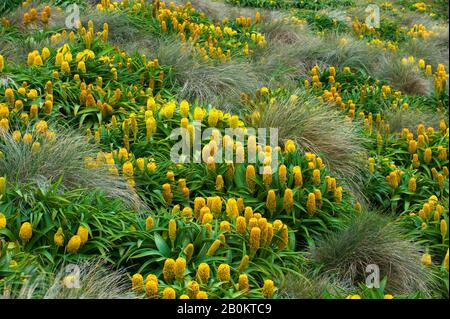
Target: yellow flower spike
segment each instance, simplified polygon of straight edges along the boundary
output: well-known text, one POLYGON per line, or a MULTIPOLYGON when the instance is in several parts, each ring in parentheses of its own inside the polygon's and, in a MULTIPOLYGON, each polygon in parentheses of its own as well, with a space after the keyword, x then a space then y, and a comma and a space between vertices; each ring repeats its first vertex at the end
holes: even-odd
POLYGON ((424 154, 424 161, 427 165, 428 164, 431 162, 432 158, 432 152, 431 148, 426 148, 424 154))
POLYGON ((221 241, 217 239, 211 244, 207 252, 207 256, 213 256, 221 245, 221 241))
POLYGON ((313 171, 312 178, 312 182, 316 185, 320 184, 321 181, 320 176, 320 170, 318 169, 314 169, 313 171))
POLYGON ((246 181, 247 185, 251 192, 253 192, 255 189, 255 184, 256 186, 255 179, 256 175, 255 171, 255 167, 252 165, 248 165, 246 169, 246 181))
POLYGON ((151 161, 151 162, 147 164, 147 170, 151 173, 155 172, 155 171, 157 167, 155 162, 151 161))
POLYGON ((31 143, 33 139, 32 135, 29 133, 25 133, 27 134, 24 134, 22 139, 24 144, 31 144, 31 143))
POLYGON ((5 65, 4 57, 0 54, 0 73, 3 72, 5 65))
POLYGON ((417 185, 416 182, 416 178, 412 178, 414 177, 410 178, 410 179, 408 183, 408 190, 411 192, 416 192, 417 185))
POLYGON ((199 291, 196 296, 196 299, 208 299, 208 295, 207 293, 203 291, 199 291))
POLYGON ((229 222, 227 221, 221 221, 220 224, 220 231, 226 232, 231 230, 231 226, 229 222))
POLYGON ((147 100, 147 110, 152 111, 156 111, 156 103, 154 98, 153 97, 149 97, 147 100))
POLYGON ((221 197, 217 196, 213 196, 215 197, 212 197, 211 208, 211 212, 212 212, 214 216, 216 216, 220 214, 222 210, 222 202, 221 197))
POLYGON ((78 228, 76 236, 77 234, 80 237, 81 241, 81 245, 84 245, 88 240, 89 234, 88 229, 83 226, 80 225, 78 228))
MULTIPOLYGON (((60 247, 64 245, 64 236, 62 228, 60 226, 54 236, 54 242, 57 247, 60 247)), ((1 230, 1 226, 0 228, 1 230)))
POLYGON ((322 198, 322 194, 320 190, 321 189, 315 189, 314 192, 316 199, 316 204, 318 208, 321 208, 323 203, 322 198))
POLYGON ((439 173, 438 172, 437 179, 439 187, 441 190, 442 192, 444 189, 444 184, 445 182, 444 175, 439 173))
POLYGON ((205 199, 202 197, 196 197, 194 200, 194 213, 196 218, 198 219, 199 217, 201 208, 203 208, 206 204, 205 199))
POLYGON ((2 176, 0 176, 0 195, 1 195, 5 194, 7 182, 6 177, 2 176))
POLYGON ((197 106, 194 110, 194 120, 201 122, 202 122, 205 116, 205 112, 202 108, 198 107, 197 106))
POLYGON ((205 285, 208 283, 210 276, 210 268, 208 264, 206 263, 202 263, 198 266, 197 273, 197 277, 200 282, 201 283, 205 285))
POLYGON ((394 299, 394 296, 390 294, 385 294, 384 297, 384 299, 394 299))
POLYGON ((412 164, 414 168, 418 168, 420 165, 420 163, 419 158, 417 153, 415 154, 413 154, 412 164))
POLYGON ((415 140, 410 140, 408 143, 408 152, 411 154, 417 153, 416 152, 418 144, 415 140))
POLYGON ((173 197, 173 193, 172 193, 170 184, 166 183, 162 186, 163 189, 163 193, 162 191, 163 197, 168 204, 171 204, 173 197))
POLYGON ((340 186, 336 188, 334 194, 334 199, 336 203, 341 203, 342 201, 343 191, 342 186, 341 188, 340 186))
POLYGON ((163 290, 163 294, 162 299, 176 299, 176 293, 174 289, 170 287, 168 287, 163 290))
POLYGON ((136 161, 136 165, 139 170, 139 171, 143 172, 145 168, 145 159, 143 158, 138 158, 136 161))
POLYGON ((222 191, 224 187, 224 181, 222 175, 217 175, 216 180, 216 186, 215 186, 217 191, 222 191))
POLYGON ((420 147, 424 147, 426 143, 425 140, 425 136, 422 134, 421 133, 418 137, 417 145, 420 147))
POLYGON ((0 211, 0 230, 3 229, 5 229, 7 224, 6 216, 2 213, 0 211))
POLYGON ((157 283, 158 283, 158 279, 156 275, 152 274, 148 274, 150 275, 147 275, 146 280, 146 282, 153 281, 157 283))
POLYGON ((284 164, 280 165, 278 172, 279 180, 280 184, 285 185, 287 180, 287 168, 284 164))
POLYGON ((31 146, 31 152, 34 154, 38 153, 40 151, 41 147, 41 143, 37 142, 34 142, 31 146))
POLYGON ((271 299, 273 296, 275 289, 274 282, 271 280, 265 280, 262 289, 262 293, 263 297, 267 299, 271 299))
POLYGON ((138 293, 142 292, 144 289, 144 280, 142 275, 138 273, 132 276, 132 290, 137 292, 138 293))
POLYGON ((443 239, 444 240, 447 235, 447 231, 448 229, 446 220, 442 219, 440 222, 440 227, 441 235, 443 239))
POLYGON ((207 165, 208 171, 213 172, 215 171, 216 167, 216 165, 215 160, 213 156, 209 156, 207 160, 207 165))
POLYGON ((210 110, 208 114, 208 126, 211 127, 216 127, 217 124, 219 120, 219 115, 220 115, 218 110, 213 108, 213 109, 210 110))
POLYGON ((124 148, 120 148, 118 154, 118 158, 120 162, 128 160, 128 151, 124 148))
POLYGON ((208 224, 209 223, 213 220, 213 215, 210 213, 206 213, 202 215, 201 223, 204 225, 208 224))
POLYGON ((356 294, 354 295, 350 295, 345 298, 347 299, 362 299, 360 295, 356 294))
POLYGON ((253 209, 250 207, 245 207, 244 213, 245 219, 245 220, 248 224, 249 220, 253 217, 253 209))
POLYGON ((165 260, 163 270, 163 277, 166 283, 171 283, 175 277, 175 266, 176 264, 174 259, 170 258, 169 258, 165 260))
POLYGON ((12 134, 12 138, 15 142, 19 142, 21 140, 22 136, 20 131, 14 131, 12 134))
POLYGON ((307 205, 307 211, 309 215, 313 215, 316 211, 316 201, 315 194, 313 193, 309 193, 308 195, 307 202, 306 207, 307 205))
POLYGON ((236 201, 238 209, 238 213, 240 214, 244 212, 245 208, 245 206, 244 199, 241 197, 236 200, 236 201))
POLYGON ((200 288, 198 283, 195 281, 190 281, 187 287, 188 288, 188 292, 187 293, 190 298, 195 298, 195 297, 198 293, 200 288))
POLYGON ((158 294, 158 281, 152 280, 148 280, 148 278, 145 285, 145 289, 146 297, 149 298, 153 298, 151 299, 157 298, 158 294))
POLYGON ((294 181, 294 185, 297 187, 302 187, 303 185, 303 181, 302 172, 300 166, 295 166, 293 169, 294 181))
POLYGON ((177 224, 176 220, 172 219, 169 222, 168 229, 169 237, 172 243, 174 243, 176 239, 177 231, 177 224))
POLYGON ((255 254, 256 252, 260 247, 261 229, 258 227, 256 226, 251 229, 250 234, 249 244, 250 248, 250 254, 255 254))
POLYGON ((238 268, 238 273, 242 273, 248 265, 249 263, 249 257, 248 255, 244 255, 243 258, 242 258, 238 268))
POLYGON ((190 191, 188 187, 184 187, 182 190, 183 196, 187 199, 189 199, 190 195, 190 191))
POLYGON ((154 226, 154 221, 152 217, 147 217, 146 221, 145 222, 145 226, 146 230, 152 230, 154 226))
POLYGON ((197 219, 201 222, 202 221, 204 216, 208 214, 211 215, 211 211, 209 207, 205 206, 200 209, 200 212, 197 219))
POLYGON ((80 236, 76 235, 72 236, 67 244, 66 249, 68 252, 73 254, 77 253, 79 249, 81 246, 81 240, 80 236))
POLYGON ((447 249, 447 252, 445 256, 443 264, 445 269, 448 271, 449 271, 449 249, 447 249))
POLYGON ((70 74, 70 66, 68 62, 66 61, 62 61, 61 64, 61 72, 68 74, 70 74))
POLYGON ((188 129, 189 122, 188 118, 185 117, 181 119, 180 122, 180 127, 186 129, 188 129))
POLYGON ((217 271, 217 277, 218 281, 225 282, 231 281, 230 280, 230 266, 227 264, 220 264, 217 271))
POLYGON ((446 160, 448 156, 447 155, 447 150, 446 148, 442 146, 438 146, 438 158, 440 161, 444 161, 446 160))
POLYGON ((445 119, 441 119, 439 125, 439 129, 443 132, 445 132, 447 129, 447 125, 445 121, 445 119))
POLYGON ((25 242, 29 241, 31 239, 33 231, 31 223, 27 222, 23 222, 21 226, 19 232, 19 237, 25 242))
POLYGON ((269 190, 268 195, 267 193, 266 204, 267 210, 269 211, 271 215, 276 211, 277 205, 276 199, 276 195, 274 190, 269 190))
POLYGON ((432 264, 432 259, 430 254, 426 253, 422 255, 421 261, 423 265, 428 266, 432 264))
POLYGON ((263 182, 268 188, 272 183, 272 170, 270 166, 268 165, 263 167, 263 182))
POLYGON ((281 232, 277 241, 277 244, 280 250, 282 250, 286 248, 288 244, 289 238, 289 234, 287 225, 283 225, 281 228, 281 232))
POLYGON ((175 262, 175 270, 174 268, 175 278, 180 281, 182 281, 183 280, 186 269, 186 259, 182 258, 183 257, 178 257, 175 262))
POLYGON ((234 198, 229 198, 226 205, 226 213, 229 219, 235 219, 239 216, 239 212, 237 202, 234 198))
POLYGON ((295 142, 292 140, 287 140, 285 144, 285 151, 286 153, 295 152, 296 148, 295 142))
POLYGON ((4 94, 6 99, 11 106, 13 106, 15 101, 14 91, 10 88, 6 88, 4 94))
POLYGON ((246 218, 242 216, 239 216, 236 220, 236 228, 237 232, 241 234, 241 235, 245 235, 247 227, 246 218))
POLYGON ((190 299, 190 297, 188 295, 184 294, 183 294, 178 298, 182 300, 185 299, 190 299))
POLYGON ((39 109, 37 105, 33 104, 30 108, 30 118, 36 118, 38 117, 38 113, 39 109))
POLYGON ((82 73, 86 73, 86 66, 84 61, 80 61, 79 63, 78 61, 77 70, 78 72, 82 73))
POLYGON ((180 115, 183 117, 187 118, 189 113, 189 104, 186 100, 182 100, 180 104, 180 115))
POLYGON ((245 292, 249 290, 249 280, 247 275, 245 274, 241 274, 239 275, 238 284, 238 290, 241 291, 245 292))
POLYGON ((184 250, 184 252, 186 256, 186 262, 189 263, 193 255, 194 251, 194 245, 191 243, 189 243, 184 250))
POLYGON ((294 205, 293 192, 291 189, 287 188, 285 191, 284 195, 283 204, 283 208, 286 212, 288 214, 292 213, 292 212, 294 205))
POLYGON ((43 61, 40 55, 38 54, 34 56, 33 65, 40 66, 44 65, 43 64, 43 61))

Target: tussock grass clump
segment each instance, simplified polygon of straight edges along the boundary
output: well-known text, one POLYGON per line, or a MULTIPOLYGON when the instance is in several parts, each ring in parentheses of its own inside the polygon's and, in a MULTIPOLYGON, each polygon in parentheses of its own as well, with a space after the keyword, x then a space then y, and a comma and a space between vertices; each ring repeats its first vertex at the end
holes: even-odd
POLYGON ((342 287, 342 283, 337 282, 336 280, 328 276, 307 273, 306 275, 298 274, 288 274, 286 277, 285 285, 280 288, 280 297, 287 299, 321 299, 326 294, 335 295, 346 288, 342 287))
POLYGON ((128 299, 133 298, 130 288, 130 283, 127 275, 124 270, 114 270, 108 266, 99 258, 92 258, 88 260, 81 261, 74 265, 70 265, 70 268, 63 265, 54 275, 40 276, 28 281, 18 292, 18 296, 10 295, 4 295, 3 298, 28 299, 40 298, 45 299, 128 299))
POLYGON ((88 21, 91 20, 95 26, 100 27, 105 23, 107 23, 109 28, 108 39, 110 43, 119 47, 124 50, 128 50, 133 41, 135 41, 142 33, 143 26, 141 21, 135 17, 130 16, 122 11, 117 11, 105 13, 100 11, 95 10, 95 11, 84 14, 82 24, 87 25, 88 21))
MULTIPOLYGON (((58 128, 54 140, 40 140, 39 151, 33 150, 33 146, 22 141, 16 141, 10 132, 0 132, 0 150, 3 155, 0 159, 0 176, 5 176, 7 181, 18 186, 25 186, 30 184, 45 188, 50 186, 53 182, 59 182, 61 191, 82 188, 102 190, 108 196, 120 199, 136 208, 143 206, 134 189, 129 186, 124 178, 111 174, 106 166, 88 167, 86 163, 86 157, 95 159, 100 149, 87 141, 87 138, 76 131, 62 128, 58 128)), ((35 139, 40 135, 34 128, 28 131, 35 139)))
POLYGON ((384 114, 384 118, 387 124, 388 123, 390 128, 392 132, 400 133, 403 128, 407 128, 411 131, 416 130, 419 124, 423 124, 428 127, 430 126, 438 130, 440 119, 444 116, 438 113, 427 111, 423 111, 415 108, 411 108, 407 110, 399 109, 386 109, 384 114))
POLYGON ((346 117, 332 106, 322 102, 304 91, 299 90, 292 92, 297 98, 285 97, 278 97, 272 105, 268 105, 260 110, 260 119, 255 125, 266 128, 278 128, 278 136, 281 141, 294 140, 304 152, 310 152, 321 155, 331 170, 344 180, 346 184, 352 187, 355 192, 359 192, 365 169, 360 157, 365 154, 364 139, 358 132, 359 128, 351 124, 346 117))
POLYGON ((416 95, 427 95, 430 91, 430 82, 424 76, 419 69, 409 64, 403 64, 400 58, 388 57, 384 56, 376 72, 376 78, 386 81, 396 89, 398 89, 407 94, 416 95))
POLYGON ((172 39, 167 41, 160 41, 157 45, 155 53, 161 63, 168 66, 172 67, 172 71, 171 76, 180 88, 177 95, 179 99, 197 100, 201 103, 216 105, 224 109, 229 109, 238 103, 240 98, 240 93, 244 91, 255 91, 261 84, 257 74, 253 69, 250 63, 236 59, 230 62, 217 64, 200 61, 191 48, 183 44, 178 39, 172 39))
MULTIPOLYGON (((423 59, 429 64, 435 67, 440 63, 444 63, 448 69, 448 60, 449 52, 448 43, 444 42, 441 36, 442 32, 438 32, 439 36, 435 36, 425 39, 418 39, 414 38, 404 44, 403 45, 400 52, 400 55, 405 56, 412 56, 423 59)), ((443 34, 448 38, 448 27, 443 34)))
MULTIPOLYGON (((331 66, 342 68, 347 66, 356 69, 361 69, 368 73, 372 73, 379 61, 380 56, 380 52, 377 48, 369 47, 365 42, 356 40, 346 37, 348 43, 344 44, 339 43, 342 35, 335 33, 329 34, 323 38, 316 37, 305 27, 289 25, 282 22, 274 22, 265 24, 267 31, 268 44, 265 48, 256 53, 255 64, 255 68, 262 74, 270 75, 278 81, 280 78, 288 81, 300 77, 308 76, 310 69, 316 65, 322 68, 327 68, 331 66)), ((279 86, 283 86, 286 82, 282 82, 279 86)))
POLYGON ((318 238, 315 246, 311 250, 313 260, 322 265, 325 272, 335 275, 344 282, 354 285, 363 282, 368 274, 365 272, 367 265, 373 264, 378 265, 380 272, 380 280, 387 275, 389 290, 395 293, 406 293, 419 290, 426 293, 429 280, 429 274, 421 264, 421 251, 419 247, 404 237, 400 228, 386 217, 375 213, 368 212, 351 218, 341 229, 323 238, 318 238))
POLYGON ((276 16, 279 12, 271 10, 267 10, 260 8, 244 7, 238 7, 231 5, 219 0, 177 0, 173 3, 185 4, 189 2, 195 7, 197 11, 201 12, 213 20, 217 22, 221 22, 224 18, 231 19, 242 16, 254 17, 256 12, 258 11, 261 13, 262 19, 271 19, 272 16, 276 16))

